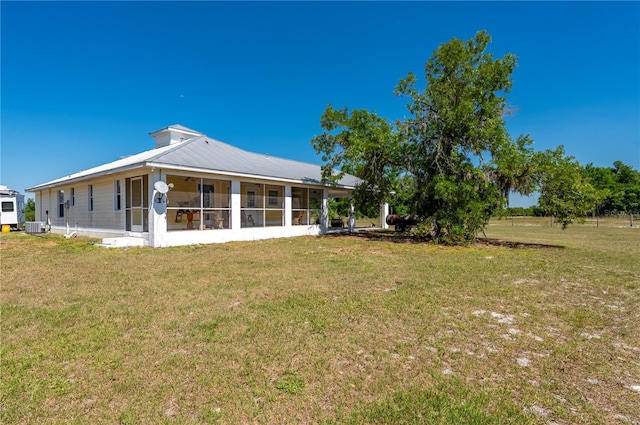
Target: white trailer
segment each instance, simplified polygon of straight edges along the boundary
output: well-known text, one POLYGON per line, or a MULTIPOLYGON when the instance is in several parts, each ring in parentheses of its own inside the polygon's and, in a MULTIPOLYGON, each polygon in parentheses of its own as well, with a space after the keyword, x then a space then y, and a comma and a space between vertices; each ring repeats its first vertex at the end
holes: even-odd
POLYGON ((0 224, 2 227, 7 226, 14 229, 23 229, 25 225, 25 207, 24 196, 17 191, 10 189, 6 186, 0 185, 0 201, 1 205, 0 214, 0 224))

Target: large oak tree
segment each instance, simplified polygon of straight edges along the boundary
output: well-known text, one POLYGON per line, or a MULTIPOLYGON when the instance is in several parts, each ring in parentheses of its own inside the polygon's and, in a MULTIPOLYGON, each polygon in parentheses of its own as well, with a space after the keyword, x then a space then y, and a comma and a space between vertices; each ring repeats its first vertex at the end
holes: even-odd
MULTIPOLYGON (((323 132, 311 141, 325 162, 323 177, 328 181, 336 181, 344 171, 362 179, 354 193, 355 204, 368 210, 391 197, 400 182, 406 185, 407 177, 413 181, 411 211, 425 219, 424 224, 435 239, 450 243, 463 243, 473 241, 495 211, 507 205, 509 194, 513 192, 528 195, 539 189, 553 208, 552 213, 563 217, 563 224, 570 222, 575 215, 577 197, 566 202, 551 202, 563 196, 552 183, 556 177, 579 179, 581 174, 552 172, 578 166, 571 158, 564 158, 562 149, 539 154, 531 148, 532 140, 526 135, 513 140, 506 130, 505 117, 509 112, 505 98, 512 85, 511 75, 516 65, 516 57, 510 53, 497 60, 487 49, 492 37, 481 30, 472 39, 465 41, 454 38, 438 47, 426 64, 423 86, 419 86, 417 77, 411 72, 396 86, 395 95, 407 97, 409 117, 392 123, 372 112, 364 110, 334 109, 330 104, 321 117, 323 132), (337 168, 341 173, 333 174, 337 168)), ((574 187, 584 188, 581 182, 574 187)))

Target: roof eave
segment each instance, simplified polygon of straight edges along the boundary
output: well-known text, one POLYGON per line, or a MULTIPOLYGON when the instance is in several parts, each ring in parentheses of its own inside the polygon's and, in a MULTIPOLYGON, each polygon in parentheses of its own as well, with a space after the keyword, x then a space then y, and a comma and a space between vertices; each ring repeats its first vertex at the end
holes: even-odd
POLYGON ((333 187, 341 189, 352 190, 356 187, 337 184, 335 186, 331 184, 323 184, 321 181, 309 179, 293 179, 263 175, 242 173, 220 170, 215 170, 204 168, 191 167, 185 166, 169 165, 164 163, 152 162, 148 162, 146 166, 159 168, 199 173, 204 173, 209 174, 213 173, 226 176, 250 179, 265 179, 287 183, 294 183, 329 187, 333 187))
POLYGON ((148 166, 147 161, 129 165, 80 176, 75 177, 72 175, 66 178, 60 179, 40 185, 25 189, 26 192, 36 192, 41 190, 48 189, 62 185, 91 179, 131 170, 148 166))

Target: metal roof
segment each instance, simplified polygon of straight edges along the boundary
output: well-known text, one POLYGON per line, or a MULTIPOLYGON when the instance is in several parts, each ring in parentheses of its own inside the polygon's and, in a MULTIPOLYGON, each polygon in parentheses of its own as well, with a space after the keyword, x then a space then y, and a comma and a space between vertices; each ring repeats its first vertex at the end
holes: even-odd
MULTIPOLYGON (((26 190, 31 192, 75 181, 146 166, 151 166, 180 170, 205 172, 280 180, 310 184, 321 184, 321 166, 247 151, 202 135, 181 142, 147 151, 38 185, 26 190)), ((342 187, 353 188, 358 183, 358 179, 351 175, 346 174, 337 184, 342 187)), ((194 133, 198 132, 188 129, 194 133)))
POLYGON ((12 196, 20 195, 20 192, 16 190, 11 189, 8 187, 4 185, 0 185, 0 195, 11 196, 12 196))

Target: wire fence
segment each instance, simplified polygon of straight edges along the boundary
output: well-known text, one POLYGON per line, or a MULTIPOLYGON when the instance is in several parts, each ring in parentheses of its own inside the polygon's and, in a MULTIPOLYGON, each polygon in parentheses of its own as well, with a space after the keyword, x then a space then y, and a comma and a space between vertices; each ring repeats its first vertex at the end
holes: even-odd
MULTIPOLYGON (((640 228, 640 214, 624 213, 615 213, 617 214, 602 215, 598 216, 592 215, 582 218, 578 221, 574 222, 572 226, 606 227, 627 228, 640 228)), ((491 222, 504 225, 519 226, 541 226, 552 227, 561 226, 554 217, 546 216, 548 217, 518 216, 506 216, 494 218, 491 222)))

